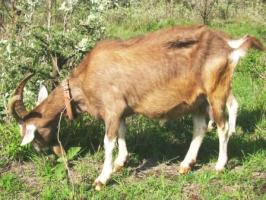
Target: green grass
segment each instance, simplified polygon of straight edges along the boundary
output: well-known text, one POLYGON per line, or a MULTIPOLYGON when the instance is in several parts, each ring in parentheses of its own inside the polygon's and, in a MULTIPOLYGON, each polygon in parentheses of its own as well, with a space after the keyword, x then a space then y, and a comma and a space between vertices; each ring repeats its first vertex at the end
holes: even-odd
MULTIPOLYGON (((157 120, 150 120, 140 116, 127 119, 128 129, 127 144, 131 156, 126 168, 122 171, 114 175, 108 185, 101 192, 97 192, 92 188, 92 183, 99 173, 103 162, 102 139, 103 141, 104 128, 102 123, 88 117, 84 117, 75 122, 62 124, 63 142, 67 148, 70 159, 71 184, 69 181, 63 163, 58 161, 53 155, 37 154, 30 145, 25 147, 19 147, 21 141, 18 126, 14 123, 8 124, 0 123, 0 199, 93 199, 229 199, 266 199, 266 124, 265 111, 266 93, 265 80, 260 75, 265 73, 265 54, 252 51, 238 66, 234 76, 233 91, 240 105, 237 127, 237 133, 231 139, 229 143, 229 161, 227 169, 222 173, 218 173, 213 169, 218 155, 218 139, 214 131, 206 136, 199 154, 199 160, 194 170, 185 176, 179 175, 177 169, 187 150, 191 139, 192 123, 190 117, 185 117, 178 120, 173 120, 163 123, 157 120), (143 163, 144 167, 139 168, 143 163)), ((177 24, 173 19, 169 19, 158 21, 141 21, 136 25, 129 26, 130 20, 125 19, 123 25, 112 23, 107 30, 108 36, 126 38, 177 24)), ((266 27, 245 22, 238 23, 234 22, 226 23, 212 23, 213 28, 218 28, 238 37, 249 33, 261 38, 266 44, 265 35, 266 27)))

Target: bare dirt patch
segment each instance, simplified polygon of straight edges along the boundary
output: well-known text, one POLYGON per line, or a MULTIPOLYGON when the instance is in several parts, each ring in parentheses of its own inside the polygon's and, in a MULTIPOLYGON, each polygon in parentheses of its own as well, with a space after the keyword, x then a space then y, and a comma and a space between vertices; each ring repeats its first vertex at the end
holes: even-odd
POLYGON ((256 193, 257 194, 260 196, 266 194, 266 172, 253 172, 252 174, 252 178, 255 180, 259 181, 261 183, 255 183, 254 186, 254 190, 256 193))
POLYGON ((161 163, 157 163, 157 162, 152 160, 148 160, 144 159, 141 164, 136 167, 129 167, 129 169, 132 174, 135 178, 141 179, 145 178, 149 176, 160 176, 162 175, 168 178, 173 180, 174 179, 178 176, 179 176, 178 169, 180 164, 178 163, 171 163, 167 162, 161 163))
POLYGON ((42 189, 41 188, 41 183, 36 173, 36 170, 33 163, 31 162, 13 162, 10 164, 9 171, 12 173, 16 174, 24 184, 27 188, 34 188, 35 191, 38 188, 42 189))
POLYGON ((200 196, 200 185, 193 183, 192 184, 184 186, 182 192, 185 198, 191 200, 201 200, 202 198, 200 196))

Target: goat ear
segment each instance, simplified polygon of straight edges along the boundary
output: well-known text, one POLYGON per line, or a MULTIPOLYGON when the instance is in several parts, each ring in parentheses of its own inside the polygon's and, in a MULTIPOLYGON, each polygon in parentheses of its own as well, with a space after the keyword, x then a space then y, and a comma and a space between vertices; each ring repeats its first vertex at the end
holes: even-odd
POLYGON ((44 85, 40 85, 40 88, 38 96, 37 105, 39 105, 42 101, 48 97, 48 93, 47 89, 44 85))
POLYGON ((26 129, 21 145, 22 146, 23 146, 30 143, 31 142, 32 142, 35 136, 36 126, 32 125, 28 125, 27 124, 26 129))

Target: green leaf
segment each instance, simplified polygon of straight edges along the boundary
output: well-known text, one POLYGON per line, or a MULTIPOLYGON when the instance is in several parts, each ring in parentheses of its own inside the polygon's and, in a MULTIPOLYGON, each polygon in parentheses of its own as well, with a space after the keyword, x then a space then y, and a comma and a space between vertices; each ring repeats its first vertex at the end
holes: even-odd
MULTIPOLYGON (((72 147, 67 151, 66 156, 67 161, 72 160, 73 160, 75 156, 77 156, 79 152, 81 149, 81 147, 72 147)), ((59 157, 57 160, 57 162, 64 162, 64 158, 63 157, 59 157)))
POLYGON ((65 178, 66 173, 66 169, 63 163, 61 163, 55 166, 57 167, 54 168, 54 172, 57 179, 62 180, 65 178))
POLYGON ((68 150, 67 154, 67 158, 68 160, 72 160, 75 156, 77 156, 79 152, 81 149, 81 147, 72 147, 68 150))

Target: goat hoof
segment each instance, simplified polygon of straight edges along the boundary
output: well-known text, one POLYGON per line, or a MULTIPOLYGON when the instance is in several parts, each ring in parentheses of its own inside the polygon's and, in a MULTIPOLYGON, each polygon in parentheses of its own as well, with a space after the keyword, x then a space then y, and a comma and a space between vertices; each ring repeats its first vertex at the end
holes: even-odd
POLYGON ((191 167, 184 167, 180 166, 179 171, 180 174, 188 174, 188 173, 191 169, 191 167))
POLYGON ((122 170, 123 166, 116 164, 114 164, 113 173, 118 172, 122 170))
POLYGON ((185 165, 181 163, 181 165, 179 169, 179 173, 182 174, 187 174, 190 170, 191 172, 192 167, 195 165, 196 161, 195 160, 191 160, 190 164, 187 166, 186 165, 184 166, 185 165))
POLYGON ((95 182, 94 180, 93 187, 94 187, 96 191, 98 191, 103 190, 101 189, 105 186, 104 185, 102 182, 96 180, 95 182))

